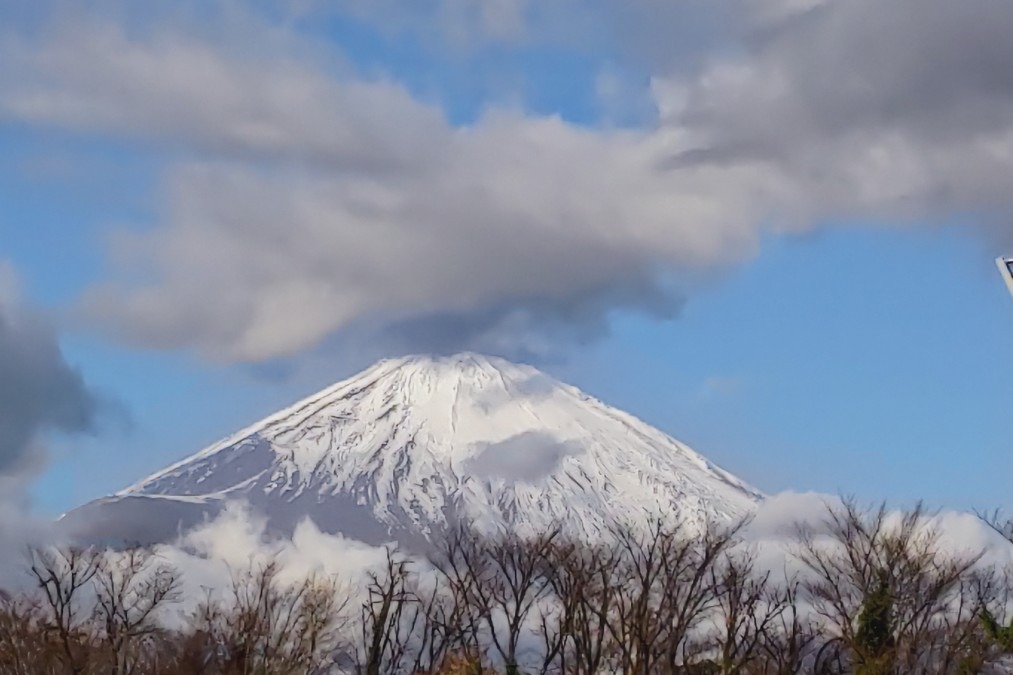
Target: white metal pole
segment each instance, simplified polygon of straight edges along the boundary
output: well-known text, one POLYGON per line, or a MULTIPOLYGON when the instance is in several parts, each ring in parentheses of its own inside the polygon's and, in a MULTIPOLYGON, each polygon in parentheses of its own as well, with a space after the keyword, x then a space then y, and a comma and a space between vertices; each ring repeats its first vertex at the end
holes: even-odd
POLYGON ((1013 294, 1013 258, 1001 257, 996 259, 996 263, 1002 275, 1011 294, 1013 294))

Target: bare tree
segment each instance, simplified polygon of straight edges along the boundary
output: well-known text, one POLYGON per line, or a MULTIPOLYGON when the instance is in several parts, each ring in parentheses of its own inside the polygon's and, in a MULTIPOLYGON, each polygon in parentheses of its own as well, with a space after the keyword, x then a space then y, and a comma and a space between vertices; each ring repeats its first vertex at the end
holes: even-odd
POLYGON ((45 631, 54 636, 60 659, 66 672, 75 675, 85 673, 92 655, 89 646, 91 628, 86 595, 100 565, 100 556, 95 550, 74 548, 63 550, 55 548, 30 548, 29 553, 29 572, 36 582, 42 598, 42 619, 45 623, 45 631))
POLYGON ((420 645, 412 644, 417 630, 422 629, 425 615, 413 591, 407 560, 388 549, 386 555, 386 566, 382 574, 370 573, 365 598, 361 606, 361 630, 362 646, 357 652, 356 671, 362 675, 381 675, 403 673, 410 667, 417 671, 417 650, 422 650, 420 645))
POLYGON ((157 621, 159 612, 180 600, 180 578, 177 570, 159 560, 149 549, 131 548, 121 552, 109 553, 100 557, 93 580, 95 591, 94 617, 100 631, 99 638, 107 654, 109 675, 133 675, 145 667, 145 658, 156 652, 150 644, 162 630, 157 621))
POLYGON ((463 609, 459 614, 464 625, 462 636, 467 651, 481 659, 481 640, 485 638, 509 675, 518 673, 519 644, 523 633, 534 618, 538 603, 549 594, 550 586, 545 575, 545 562, 558 535, 557 529, 529 540, 512 533, 485 539, 464 526, 453 530, 431 561, 463 609))
POLYGON ((248 675, 264 673, 275 675, 303 675, 324 670, 323 666, 334 661, 341 646, 347 596, 334 579, 311 576, 296 584, 284 584, 278 580, 279 567, 276 561, 252 567, 241 575, 234 575, 228 598, 224 601, 209 600, 202 604, 195 615, 192 635, 202 636, 210 652, 206 658, 214 665, 208 670, 223 675, 248 675))
POLYGON ((615 596, 614 611, 609 612, 607 626, 616 648, 618 662, 613 665, 621 672, 633 675, 677 672, 686 666, 690 639, 710 612, 717 608, 717 596, 712 572, 719 559, 734 544, 744 522, 725 527, 709 523, 697 536, 690 535, 677 523, 658 518, 647 531, 628 526, 617 527, 614 531, 623 581, 615 596))
POLYGON ((815 653, 820 644, 819 633, 804 608, 800 606, 800 582, 795 578, 789 578, 786 573, 782 586, 773 587, 769 590, 770 602, 775 605, 782 605, 783 609, 761 637, 759 647, 762 654, 760 664, 752 670, 759 675, 798 675, 810 669, 815 659, 815 653))
POLYGON ((769 572, 759 574, 755 568, 755 560, 749 553, 726 554, 722 562, 711 570, 711 585, 715 592, 717 608, 714 616, 719 628, 707 647, 714 655, 715 670, 722 675, 743 672, 761 662, 764 657, 763 645, 771 643, 770 636, 777 628, 777 623, 789 608, 789 589, 772 589, 769 572))
POLYGON ((536 611, 539 601, 545 598, 550 589, 545 573, 545 564, 554 542, 559 535, 557 529, 538 536, 526 539, 516 535, 501 536, 490 541, 484 548, 489 573, 475 586, 477 599, 482 603, 489 631, 494 646, 505 665, 507 675, 518 675, 518 650, 522 632, 536 611))
POLYGON ((441 671, 452 657, 459 659, 466 658, 475 659, 474 654, 470 654, 467 633, 463 627, 463 618, 467 616, 468 608, 453 591, 443 577, 434 574, 427 584, 421 583, 417 576, 414 580, 414 596, 417 607, 422 616, 417 629, 418 636, 412 673, 428 673, 441 671))
POLYGON ((334 580, 312 576, 286 584, 275 561, 234 574, 223 598, 210 593, 181 630, 168 630, 161 621, 180 594, 180 574, 149 551, 31 550, 28 567, 36 589, 16 597, 0 592, 0 673, 14 675, 325 675, 352 670, 362 675, 492 675, 497 672, 539 675, 932 675, 1009 674, 1013 646, 1011 573, 982 568, 979 555, 946 555, 922 507, 894 517, 883 507, 867 512, 849 501, 829 510, 822 527, 799 528, 794 553, 804 570, 776 585, 738 545, 741 524, 689 530, 659 518, 647 529, 616 524, 610 537, 595 544, 565 539, 556 531, 528 539, 512 533, 484 539, 464 527, 450 533, 432 557, 433 575, 420 563, 389 549, 385 566, 368 577, 357 616, 349 616, 348 595, 334 580))
POLYGON ((861 510, 853 500, 845 500, 841 507, 829 507, 821 533, 811 528, 799 528, 797 556, 809 573, 805 585, 807 597, 824 630, 842 647, 842 653, 856 673, 875 675, 899 672, 935 672, 944 663, 956 668, 969 639, 957 639, 958 634, 972 635, 978 620, 977 604, 969 601, 967 584, 980 555, 951 556, 940 550, 938 533, 928 525, 928 514, 920 504, 891 522, 884 504, 869 513, 861 510))
POLYGON ((9 594, 0 592, 0 672, 12 675, 55 675, 66 671, 60 659, 54 658, 58 651, 58 645, 54 643, 52 633, 47 630, 43 618, 42 608, 33 597, 16 597, 9 594))
POLYGON ((571 675, 594 675, 602 671, 614 648, 608 627, 610 614, 613 610, 619 581, 619 555, 615 546, 609 543, 587 544, 576 542, 558 542, 550 551, 546 562, 548 579, 552 592, 552 599, 558 609, 554 617, 544 617, 539 630, 544 646, 543 672, 556 672, 571 675), (555 626, 549 622, 555 618, 555 626))

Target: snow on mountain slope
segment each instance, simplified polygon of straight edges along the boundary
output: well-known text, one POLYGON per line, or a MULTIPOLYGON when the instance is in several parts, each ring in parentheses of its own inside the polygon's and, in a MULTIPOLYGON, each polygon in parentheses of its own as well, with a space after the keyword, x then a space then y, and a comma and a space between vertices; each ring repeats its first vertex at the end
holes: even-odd
POLYGON ((163 539, 219 510, 227 499, 242 499, 269 518, 274 527, 288 530, 308 514, 325 531, 342 533, 371 543, 398 537, 428 538, 459 516, 486 530, 510 526, 533 531, 561 522, 578 533, 592 535, 612 520, 643 520, 653 515, 678 511, 688 522, 743 517, 762 495, 685 446, 644 423, 534 369, 479 355, 464 354, 445 358, 415 357, 387 360, 294 405, 114 495, 71 512, 64 520, 100 535, 142 540, 163 539))

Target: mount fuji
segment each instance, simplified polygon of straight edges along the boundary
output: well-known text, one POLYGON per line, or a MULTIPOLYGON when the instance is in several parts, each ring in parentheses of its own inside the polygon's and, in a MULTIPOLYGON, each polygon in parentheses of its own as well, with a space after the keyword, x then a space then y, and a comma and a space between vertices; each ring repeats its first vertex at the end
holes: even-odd
POLYGON ((324 532, 339 533, 371 544, 391 540, 423 544, 460 518, 483 530, 535 531, 559 524, 578 535, 595 536, 613 522, 635 522, 676 512, 687 525, 745 517, 763 495, 681 443, 650 426, 530 367, 470 353, 449 357, 409 357, 382 361, 109 497, 93 501, 66 514, 60 521, 78 537, 144 543, 164 542, 221 511, 228 502, 239 499, 266 518, 271 529, 284 534, 307 516, 324 532))

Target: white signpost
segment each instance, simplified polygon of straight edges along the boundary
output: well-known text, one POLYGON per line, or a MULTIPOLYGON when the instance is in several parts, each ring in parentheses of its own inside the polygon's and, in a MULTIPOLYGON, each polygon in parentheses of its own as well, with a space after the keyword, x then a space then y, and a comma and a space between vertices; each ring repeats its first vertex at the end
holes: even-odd
POLYGON ((996 260, 996 263, 1006 283, 1009 290, 1013 295, 1013 258, 1001 257, 996 260))

